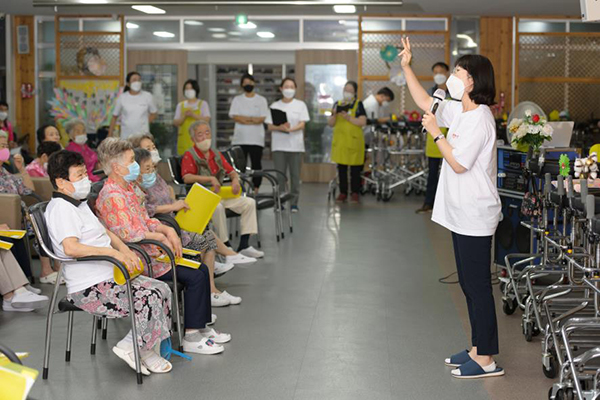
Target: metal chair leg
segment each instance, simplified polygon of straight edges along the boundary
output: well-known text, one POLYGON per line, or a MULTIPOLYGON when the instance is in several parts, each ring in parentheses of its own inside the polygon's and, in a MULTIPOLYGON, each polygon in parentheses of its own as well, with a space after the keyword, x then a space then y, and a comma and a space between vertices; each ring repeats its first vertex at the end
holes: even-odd
POLYGON ((256 233, 257 239, 257 245, 259 249, 262 247, 261 242, 261 237, 260 220, 259 215, 260 217, 260 213, 257 213, 257 235, 256 233))
POLYGON ((183 331, 181 321, 181 317, 179 305, 180 304, 179 299, 178 283, 176 271, 176 266, 173 259, 172 261, 173 275, 173 282, 175 303, 174 307, 176 312, 176 318, 177 330, 179 342, 179 351, 183 351, 183 331))
POLYGON ((57 297, 59 289, 59 285, 60 279, 62 275, 62 267, 60 267, 58 272, 57 283, 55 284, 47 315, 46 326, 46 330, 45 345, 43 367, 43 372, 42 376, 44 380, 48 379, 49 371, 49 358, 51 342, 51 338, 52 324, 57 297))
POLYGON ((129 312, 131 321, 132 329, 132 335, 134 354, 136 370, 137 380, 138 385, 143 383, 141 368, 141 362, 140 353, 137 341, 137 333, 135 317, 135 311, 132 292, 131 285, 130 281, 126 281, 129 304, 129 312))
POLYGON ((293 233, 293 225, 292 210, 292 206, 291 202, 288 202, 287 212, 288 216, 288 220, 289 226, 290 234, 293 233))
POLYGON ((72 338, 73 324, 74 312, 70 311, 69 313, 68 311, 68 326, 66 351, 65 356, 65 361, 70 363, 71 353, 72 338))
POLYGON ((105 340, 107 339, 107 324, 108 320, 106 317, 102 317, 102 339, 105 340))
POLYGON ((91 344, 90 353, 91 355, 95 355, 96 350, 96 346, 97 328, 98 317, 93 315, 92 332, 91 344))

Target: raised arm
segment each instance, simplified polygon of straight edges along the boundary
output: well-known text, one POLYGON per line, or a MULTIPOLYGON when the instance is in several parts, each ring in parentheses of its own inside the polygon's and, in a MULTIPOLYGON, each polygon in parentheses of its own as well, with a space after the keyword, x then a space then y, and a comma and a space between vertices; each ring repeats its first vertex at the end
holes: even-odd
POLYGON ((429 110, 433 101, 433 99, 427 92, 419 82, 415 74, 410 65, 410 62, 412 58, 411 48, 409 38, 401 38, 403 49, 399 56, 401 57, 401 65, 403 69, 408 88, 411 95, 418 107, 425 111, 429 110))

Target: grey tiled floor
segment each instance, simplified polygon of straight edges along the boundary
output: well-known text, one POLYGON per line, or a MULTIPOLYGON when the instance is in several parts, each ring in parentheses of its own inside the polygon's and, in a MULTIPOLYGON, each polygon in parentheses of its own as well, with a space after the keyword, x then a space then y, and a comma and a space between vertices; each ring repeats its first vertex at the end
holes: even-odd
MULTIPOLYGON (((428 217, 413 214, 422 199, 397 197, 387 204, 376 203, 372 197, 367 197, 363 204, 328 207, 326 203, 326 185, 302 185, 301 213, 295 216, 295 233, 278 244, 268 235, 273 223, 271 214, 262 217, 263 245, 268 257, 255 265, 234 270, 218 280, 218 286, 244 298, 242 305, 214 310, 218 316, 217 329, 232 333, 233 339, 221 356, 194 356, 191 362, 175 359, 172 374, 147 377, 142 386, 136 385, 133 372, 109 350, 127 332, 124 322, 109 322, 109 340, 100 342, 96 356, 89 356, 91 318, 84 314, 76 314, 73 354, 70 366, 64 362, 66 316, 58 315, 55 321, 49 381, 37 381, 32 393, 35 399, 88 399, 163 398, 312 400, 317 399, 366 399, 370 400, 409 399, 494 399, 523 397, 503 397, 508 390, 499 383, 453 380, 442 361, 445 356, 468 345, 463 325, 464 310, 457 287, 438 284, 438 278, 452 271, 454 267, 448 233, 430 222, 428 217)), ((41 370, 45 312, 22 315, 0 312, 0 340, 16 350, 26 350, 32 353, 25 363, 41 370)), ((528 382, 538 382, 527 394, 532 398, 541 398, 541 389, 550 385, 537 371, 528 382)), ((529 357, 531 364, 539 366, 539 345, 520 348, 518 357, 529 357)), ((499 315, 501 328, 518 334, 517 319, 499 315)), ((502 382, 512 386, 509 374, 502 382)), ((515 333, 515 341, 523 341, 515 333)))

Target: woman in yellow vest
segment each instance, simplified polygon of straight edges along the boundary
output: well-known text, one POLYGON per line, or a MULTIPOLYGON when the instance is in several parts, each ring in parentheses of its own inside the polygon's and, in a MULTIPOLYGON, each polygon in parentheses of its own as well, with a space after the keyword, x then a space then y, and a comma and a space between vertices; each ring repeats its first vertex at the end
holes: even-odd
POLYGON ((186 100, 180 102, 177 106, 173 123, 178 129, 177 153, 181 156, 195 144, 190 140, 189 127, 195 122, 199 120, 210 122, 210 110, 206 101, 199 99, 200 89, 198 81, 190 79, 185 82, 183 89, 186 100))
POLYGON ((351 202, 358 203, 361 181, 361 173, 364 164, 365 148, 363 129, 367 122, 366 112, 361 101, 357 100, 357 82, 349 81, 344 85, 343 99, 335 104, 327 124, 333 128, 333 135, 331 155, 332 161, 338 164, 338 172, 340 193, 336 200, 338 202, 345 202, 348 196, 348 167, 350 167, 351 191, 351 202))

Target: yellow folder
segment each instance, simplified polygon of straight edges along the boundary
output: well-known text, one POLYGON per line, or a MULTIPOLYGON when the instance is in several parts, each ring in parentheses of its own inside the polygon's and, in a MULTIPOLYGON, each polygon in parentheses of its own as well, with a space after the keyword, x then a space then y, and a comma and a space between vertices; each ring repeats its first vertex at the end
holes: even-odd
MULTIPOLYGON (((200 262, 195 261, 188 259, 181 257, 183 258, 177 258, 175 264, 179 266, 182 266, 194 269, 199 269, 201 264, 200 262)), ((165 254, 163 254, 158 257, 156 257, 156 260, 162 262, 166 263, 170 263, 170 258, 165 254)))
POLYGON ((0 236, 15 239, 22 239, 26 233, 26 231, 24 230, 0 230, 0 236))
MULTIPOLYGON (((123 285, 127 282, 122 272, 119 268, 115 266, 113 274, 114 274, 114 278, 115 282, 119 285, 123 285)), ((138 258, 139 263, 139 267, 132 273, 132 272, 128 273, 130 274, 130 278, 133 279, 143 273, 144 269, 144 265, 140 259, 138 258)))
POLYGON ((12 243, 1 240, 0 241, 0 249, 6 250, 10 250, 13 246, 13 244, 12 243))
POLYGON ((184 255, 193 256, 199 256, 203 253, 201 252, 196 250, 185 248, 183 248, 182 252, 184 255))
POLYGON ((35 381, 38 375, 38 371, 34 369, 18 364, 10 362, 0 362, 0 400, 25 400, 35 381))
POLYGON ((234 194, 231 186, 222 186, 217 194, 223 199, 227 199, 236 198, 240 197, 241 193, 241 188, 240 191, 236 194, 234 194))
POLYGON ((203 233, 221 199, 221 197, 208 189, 197 183, 195 183, 186 197, 185 201, 189 206, 191 210, 180 210, 177 214, 175 218, 182 230, 184 230, 201 234, 203 233))

